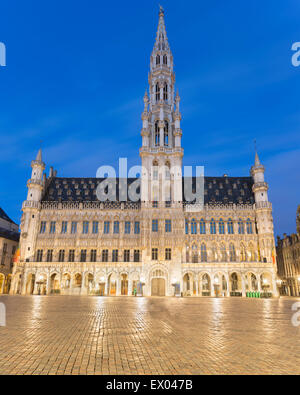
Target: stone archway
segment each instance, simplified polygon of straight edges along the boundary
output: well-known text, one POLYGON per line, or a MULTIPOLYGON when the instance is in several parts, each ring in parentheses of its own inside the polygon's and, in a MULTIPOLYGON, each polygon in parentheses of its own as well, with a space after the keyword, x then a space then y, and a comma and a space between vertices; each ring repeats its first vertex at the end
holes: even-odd
POLYGON ((128 275, 125 273, 121 275, 121 295, 124 296, 128 296, 128 275))
POLYGON ((25 291, 27 295, 32 295, 34 293, 35 281, 35 274, 29 273, 27 277, 26 286, 26 291, 25 291))
POLYGON ((194 278, 193 274, 189 273, 186 273, 183 278, 183 295, 186 296, 192 296, 195 294, 194 283, 194 278))
POLYGON ((5 275, 2 273, 0 273, 0 294, 2 294, 4 290, 5 279, 5 275))
POLYGON ((50 293, 53 294, 59 294, 60 292, 60 282, 57 273, 53 273, 50 278, 50 293))
POLYGON ((108 278, 108 295, 111 296, 116 296, 117 290, 117 274, 115 273, 111 273, 108 278))
POLYGON ((160 269, 157 269, 152 272, 151 279, 151 296, 159 296, 161 297, 166 295, 166 280, 164 271, 160 269))

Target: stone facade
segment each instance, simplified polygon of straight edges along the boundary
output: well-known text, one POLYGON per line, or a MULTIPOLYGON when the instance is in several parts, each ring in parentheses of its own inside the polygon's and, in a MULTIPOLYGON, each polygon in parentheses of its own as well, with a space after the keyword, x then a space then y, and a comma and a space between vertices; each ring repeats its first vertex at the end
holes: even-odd
MULTIPOLYGON (((175 92, 175 76, 173 68, 173 58, 167 37, 163 11, 161 8, 156 39, 150 62, 149 90, 144 97, 141 156, 142 170, 140 179, 129 179, 128 191, 136 184, 140 184, 140 198, 136 201, 129 198, 122 200, 122 179, 117 179, 117 197, 115 202, 102 202, 97 199, 98 186, 102 180, 90 178, 59 178, 52 168, 48 177, 44 173, 45 166, 40 150, 32 165, 32 175, 28 183, 28 196, 23 205, 23 214, 21 224, 21 252, 20 261, 14 268, 14 279, 11 293, 32 294, 56 293, 67 294, 170 296, 176 295, 197 296, 245 296, 247 291, 266 291, 277 297, 275 248, 273 227, 272 206, 268 199, 268 186, 264 179, 264 169, 256 153, 255 162, 250 177, 205 177, 203 181, 203 204, 187 200, 184 194, 184 183, 182 175, 182 159, 184 152, 181 143, 182 132, 181 127, 180 98, 175 92)), ((198 179, 192 178, 193 189, 198 179)))
POLYGON ((18 225, 13 222, 0 207, 0 294, 9 293, 12 279, 13 259, 16 253, 19 242, 19 234, 18 225))
POLYGON ((297 210, 296 225, 297 223, 297 233, 289 236, 285 233, 283 239, 277 236, 277 249, 278 271, 278 275, 282 281, 281 288, 281 292, 283 295, 296 296, 300 296, 300 204, 297 210))

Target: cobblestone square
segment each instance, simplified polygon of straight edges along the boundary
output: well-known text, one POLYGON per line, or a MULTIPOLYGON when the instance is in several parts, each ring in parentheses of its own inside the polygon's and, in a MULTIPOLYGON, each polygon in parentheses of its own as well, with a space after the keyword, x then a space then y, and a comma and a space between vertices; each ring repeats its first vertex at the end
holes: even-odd
POLYGON ((292 314, 292 305, 300 299, 279 299, 261 300, 233 298, 218 299, 208 298, 112 298, 53 296, 1 296, 0 301, 6 305, 7 313, 7 327, 0 327, 0 374, 66 374, 78 375, 111 374, 109 375, 147 374, 155 375, 170 374, 300 374, 300 327, 294 327, 291 322, 292 314))

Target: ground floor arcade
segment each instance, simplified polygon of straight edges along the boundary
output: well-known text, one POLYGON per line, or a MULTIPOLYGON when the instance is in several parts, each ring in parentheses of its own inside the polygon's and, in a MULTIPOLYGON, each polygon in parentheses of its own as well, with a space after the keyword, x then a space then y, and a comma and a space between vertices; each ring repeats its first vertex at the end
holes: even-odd
POLYGON ((87 264, 75 267, 68 266, 62 267, 58 265, 48 266, 32 264, 28 267, 15 267, 11 282, 9 294, 36 295, 84 295, 107 296, 175 296, 245 297, 250 292, 266 293, 273 296, 278 296, 278 292, 275 271, 270 267, 249 268, 245 267, 239 268, 187 268, 183 266, 175 269, 166 265, 150 265, 127 267, 106 267, 94 265, 89 267, 87 264))

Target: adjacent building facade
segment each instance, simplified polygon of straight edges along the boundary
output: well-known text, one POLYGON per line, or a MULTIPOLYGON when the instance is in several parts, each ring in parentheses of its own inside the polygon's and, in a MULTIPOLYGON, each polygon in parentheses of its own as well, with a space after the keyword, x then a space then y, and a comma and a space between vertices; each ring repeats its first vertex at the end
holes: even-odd
MULTIPOLYGON (((249 177, 203 177, 203 205, 185 197, 185 182, 182 176, 182 160, 184 153, 181 143, 182 131, 181 126, 180 97, 175 91, 175 76, 173 68, 173 58, 166 33, 164 13, 161 8, 156 39, 150 62, 149 88, 144 97, 144 110, 142 114, 142 145, 140 152, 142 171, 139 178, 129 178, 126 183, 120 178, 116 180, 115 201, 100 201, 97 193, 99 184, 106 180, 98 178, 60 178, 52 168, 48 177, 44 172, 45 167, 41 150, 31 164, 33 174, 27 184, 28 194, 22 208, 20 260, 15 266, 11 294, 18 294, 120 295, 169 296, 175 295, 194 296, 245 296, 248 291, 265 291, 277 297, 275 247, 273 227, 272 206, 268 199, 268 185, 264 179, 264 168, 256 153, 249 177), (133 190, 140 194, 138 199, 132 198, 133 190)), ((198 179, 193 176, 190 180, 192 190, 196 190, 198 179)))
POLYGON ((13 259, 17 251, 20 236, 19 232, 18 225, 13 222, 4 211, 1 207, 0 209, 0 294, 6 293, 6 294, 10 292, 11 283, 12 277, 13 263, 13 259))
POLYGON ((285 234, 283 238, 277 237, 277 253, 278 271, 278 275, 282 282, 281 287, 281 292, 283 295, 294 296, 300 296, 300 204, 297 210, 296 222, 297 226, 297 233, 289 236, 285 234))

